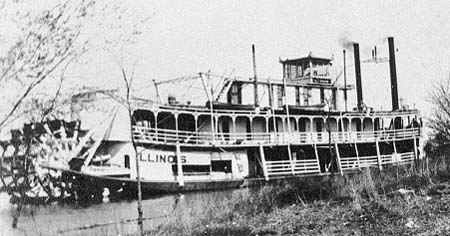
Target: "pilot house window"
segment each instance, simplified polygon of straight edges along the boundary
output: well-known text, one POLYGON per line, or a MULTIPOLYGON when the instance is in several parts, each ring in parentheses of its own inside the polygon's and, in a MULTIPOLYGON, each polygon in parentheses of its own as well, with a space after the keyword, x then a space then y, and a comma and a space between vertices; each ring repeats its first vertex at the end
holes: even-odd
POLYGON ((242 85, 239 83, 234 83, 231 87, 231 88, 228 94, 228 103, 235 104, 241 104, 242 102, 242 94, 241 96, 242 89, 242 85))

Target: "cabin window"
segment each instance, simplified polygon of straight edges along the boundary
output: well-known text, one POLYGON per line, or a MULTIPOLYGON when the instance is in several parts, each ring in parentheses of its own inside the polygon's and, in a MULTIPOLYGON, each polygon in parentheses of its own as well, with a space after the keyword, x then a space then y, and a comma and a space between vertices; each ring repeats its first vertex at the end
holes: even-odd
MULTIPOLYGON (((183 175, 189 176, 198 175, 208 175, 210 172, 210 166, 208 165, 182 165, 183 175)), ((172 167, 173 174, 176 176, 178 175, 178 167, 175 163, 172 167)))
POLYGON ((161 112, 159 113, 158 114, 158 122, 157 127, 160 129, 166 129, 175 130, 176 122, 175 116, 171 113, 167 112, 161 112))
POLYGON ((282 107, 283 105, 283 87, 280 85, 278 85, 277 93, 278 107, 282 107))
POLYGON ((180 114, 178 117, 178 124, 179 130, 188 131, 195 131, 195 119, 193 115, 187 114, 180 114))
POLYGON ((356 130, 358 131, 362 131, 362 125, 360 120, 358 118, 356 121, 356 130))
POLYGON ((222 120, 221 126, 222 128, 222 132, 224 136, 225 141, 226 140, 229 140, 230 127, 229 122, 228 120, 222 120))
POLYGON ((297 67, 294 65, 289 66, 291 67, 291 78, 296 78, 297 76, 297 72, 296 74, 297 67))
POLYGON ((303 62, 302 63, 302 76, 307 76, 308 75, 307 72, 308 74, 307 67, 307 63, 303 62))
POLYGON ((239 83, 234 83, 231 87, 231 88, 228 94, 228 103, 235 104, 241 104, 242 102, 242 94, 241 96, 242 89, 242 85, 239 83))
POLYGON ((275 132, 276 130, 276 126, 275 119, 271 117, 270 119, 269 117, 269 132, 275 132))
POLYGON ((318 69, 316 64, 313 64, 313 70, 312 68, 313 74, 313 76, 317 76, 318 74, 318 70, 317 72, 318 69))
POLYGON ((300 102, 300 89, 299 87, 295 87, 295 92, 296 106, 300 106, 301 105, 300 102))
POLYGON ((287 63, 286 68, 286 73, 287 71, 286 77, 289 78, 291 77, 291 65, 288 65, 287 63))
POLYGON ((304 94, 304 105, 307 105, 305 106, 309 105, 309 97, 311 97, 312 88, 311 90, 311 88, 307 88, 305 93, 304 94))
POLYGON ((323 126, 322 122, 319 120, 317 120, 316 125, 316 132, 322 132, 323 126))
POLYGON ((124 167, 126 168, 130 168, 130 159, 129 155, 125 155, 124 158, 124 167))
POLYGON ((302 132, 306 132, 306 122, 304 118, 300 118, 299 121, 299 131, 302 132))
POLYGON ((302 68, 301 64, 298 64, 297 67, 297 77, 302 77, 303 76, 302 73, 302 68))
POLYGON ((211 161, 211 170, 214 172, 220 172, 231 173, 232 171, 232 169, 231 160, 224 160, 222 161, 211 161))
POLYGON ((325 93, 324 88, 321 88, 320 91, 320 100, 323 105, 325 102, 325 93))
POLYGON ((251 124, 249 120, 246 121, 246 126, 247 140, 251 140, 252 131, 251 128, 251 124))

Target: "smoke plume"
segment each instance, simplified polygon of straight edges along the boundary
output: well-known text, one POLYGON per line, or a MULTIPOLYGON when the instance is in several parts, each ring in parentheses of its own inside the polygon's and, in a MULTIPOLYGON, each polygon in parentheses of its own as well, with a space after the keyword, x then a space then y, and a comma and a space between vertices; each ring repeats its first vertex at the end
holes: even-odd
POLYGON ((338 40, 339 45, 343 47, 343 48, 348 50, 353 51, 353 43, 355 43, 352 39, 351 41, 351 36, 350 32, 346 31, 344 31, 339 35, 338 40))

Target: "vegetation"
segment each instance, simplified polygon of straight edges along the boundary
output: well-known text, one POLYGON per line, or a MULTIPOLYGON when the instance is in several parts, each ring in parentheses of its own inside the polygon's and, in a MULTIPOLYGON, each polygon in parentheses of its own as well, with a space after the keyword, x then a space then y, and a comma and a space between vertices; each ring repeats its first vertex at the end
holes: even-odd
POLYGON ((442 235, 450 233, 450 227, 445 226, 450 222, 450 218, 445 212, 450 208, 450 186, 446 181, 446 176, 441 173, 431 177, 421 170, 408 167, 393 167, 381 172, 376 169, 368 169, 357 175, 348 177, 336 177, 330 182, 326 181, 312 189, 307 185, 285 183, 280 186, 267 185, 254 193, 242 195, 236 198, 221 202, 212 201, 194 203, 189 209, 177 208, 165 223, 148 232, 149 235, 297 235, 407 235, 415 234, 442 235), (314 191, 319 189, 323 191, 314 191))
POLYGON ((445 166, 447 171, 450 171, 450 163, 446 155, 450 152, 450 75, 449 78, 446 80, 438 82, 430 92, 430 103, 433 104, 432 109, 431 117, 429 119, 429 126, 431 129, 431 135, 424 148, 426 155, 436 160, 434 164, 445 166))

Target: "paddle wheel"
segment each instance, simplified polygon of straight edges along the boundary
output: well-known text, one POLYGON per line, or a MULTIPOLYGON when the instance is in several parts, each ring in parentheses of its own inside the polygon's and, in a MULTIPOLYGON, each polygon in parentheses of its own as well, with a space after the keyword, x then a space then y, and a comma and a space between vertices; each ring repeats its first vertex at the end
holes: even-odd
POLYGON ((11 130, 11 140, 7 141, 1 143, 2 152, 0 177, 2 182, 3 188, 12 196, 11 201, 24 201, 27 203, 44 203, 62 199, 73 196, 72 184, 69 179, 65 179, 60 171, 54 169, 44 168, 48 166, 68 168, 71 159, 87 151, 92 143, 91 132, 80 131, 80 121, 67 122, 63 120, 52 120, 47 122, 25 124, 22 129, 11 130))

